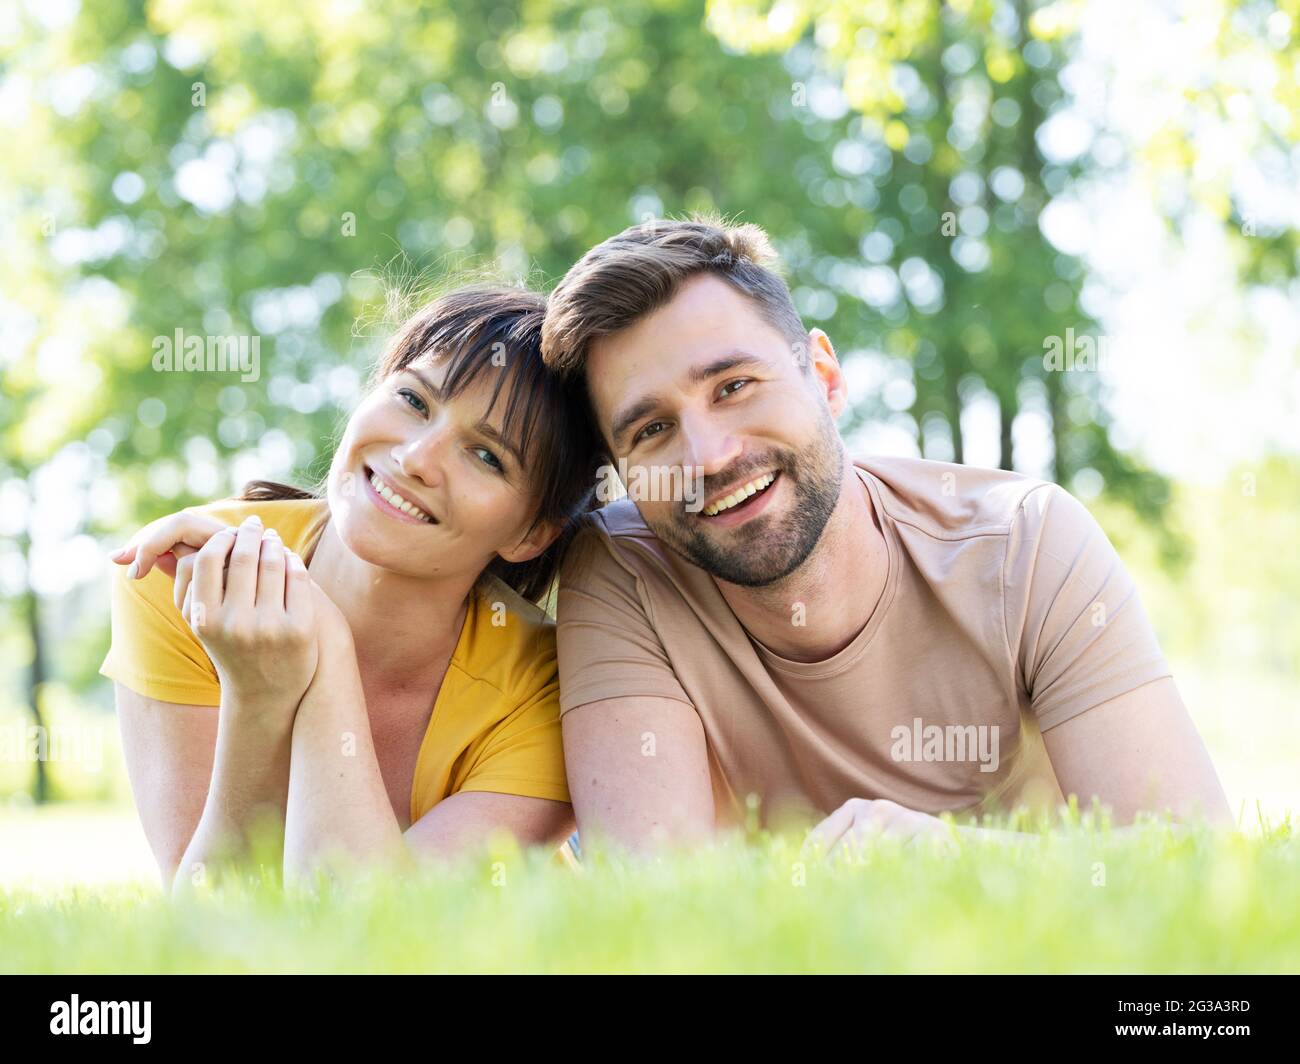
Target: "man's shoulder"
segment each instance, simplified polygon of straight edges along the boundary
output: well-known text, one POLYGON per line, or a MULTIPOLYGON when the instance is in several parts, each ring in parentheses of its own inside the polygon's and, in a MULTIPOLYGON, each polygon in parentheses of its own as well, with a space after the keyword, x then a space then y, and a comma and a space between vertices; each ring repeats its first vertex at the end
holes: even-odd
POLYGON ((663 549, 655 533, 647 526, 635 504, 630 498, 625 497, 583 515, 573 546, 583 555, 598 549, 616 557, 646 553, 656 557, 663 549))
POLYGON ((881 508, 887 518, 937 539, 954 540, 993 535, 1008 535, 1028 498, 1046 501, 1062 491, 1056 484, 1015 472, 917 458, 886 456, 855 456, 854 466, 877 487, 881 508))
POLYGON ((594 580, 607 585, 611 582, 629 589, 636 583, 649 579, 677 584, 706 578, 702 572, 667 547, 645 523, 633 501, 625 497, 584 515, 577 533, 566 551, 561 576, 561 586, 584 586, 594 580))
POLYGON ((607 538, 656 539, 655 535, 647 526, 631 497, 623 497, 585 515, 584 526, 590 528, 597 534, 607 538))

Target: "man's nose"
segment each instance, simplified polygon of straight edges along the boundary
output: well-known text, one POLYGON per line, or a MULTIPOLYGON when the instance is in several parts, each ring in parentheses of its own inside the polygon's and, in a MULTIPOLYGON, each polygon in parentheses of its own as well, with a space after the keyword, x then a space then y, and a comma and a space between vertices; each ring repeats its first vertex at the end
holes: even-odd
POLYGON ((742 453, 743 445, 741 438, 735 434, 722 418, 706 413, 701 413, 682 417, 680 424, 686 444, 683 465, 698 467, 702 476, 711 476, 728 469, 742 453))

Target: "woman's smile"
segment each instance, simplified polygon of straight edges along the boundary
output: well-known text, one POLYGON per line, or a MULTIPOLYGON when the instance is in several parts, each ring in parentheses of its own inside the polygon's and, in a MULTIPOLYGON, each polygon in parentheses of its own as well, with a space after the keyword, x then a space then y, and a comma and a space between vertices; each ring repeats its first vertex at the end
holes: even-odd
POLYGON ((435 525, 439 523, 436 519, 415 503, 401 495, 394 487, 368 466, 363 466, 363 476, 368 496, 377 509, 396 520, 414 524, 435 525))

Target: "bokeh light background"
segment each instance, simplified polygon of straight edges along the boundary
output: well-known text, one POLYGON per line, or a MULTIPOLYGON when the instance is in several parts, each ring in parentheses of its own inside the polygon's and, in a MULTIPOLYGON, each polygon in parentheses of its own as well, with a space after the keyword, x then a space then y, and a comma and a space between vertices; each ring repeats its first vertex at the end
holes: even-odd
POLYGON ((0 8, 0 188, 0 877, 96 880, 155 876, 120 761, 110 685, 95 673, 108 643, 106 550, 153 516, 235 492, 247 478, 301 479, 318 472, 386 329, 446 270, 471 264, 547 287, 590 245, 638 220, 711 208, 766 227, 780 250, 800 312, 831 335, 850 379, 855 407, 842 426, 857 448, 1010 468, 1061 482, 1092 507, 1126 558, 1244 828, 1300 807, 1300 238, 1300 2, 1042 3, 1029 0, 781 0, 623 0, 619 4, 391 2, 287 5, 239 0, 21 0, 0 8), (260 375, 156 372, 155 338, 185 335, 258 338, 260 375), (1097 369, 1050 372, 1042 357, 1051 338, 1084 337, 1104 354, 1097 369), (47 730, 49 760, 27 755, 36 725, 47 730))

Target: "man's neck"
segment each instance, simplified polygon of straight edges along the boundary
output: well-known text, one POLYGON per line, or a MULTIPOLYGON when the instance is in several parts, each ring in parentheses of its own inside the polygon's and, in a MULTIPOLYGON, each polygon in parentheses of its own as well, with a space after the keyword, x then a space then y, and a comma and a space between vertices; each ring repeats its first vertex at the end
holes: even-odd
POLYGON ((801 566, 780 582, 760 588, 749 588, 714 580, 723 596, 748 633, 775 654, 794 661, 809 662, 823 661, 847 647, 868 623, 882 596, 888 569, 888 551, 871 496, 850 459, 846 456, 839 498, 816 547, 801 566))

